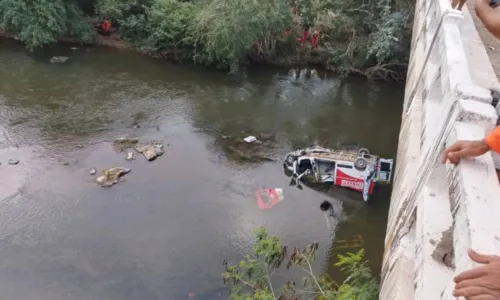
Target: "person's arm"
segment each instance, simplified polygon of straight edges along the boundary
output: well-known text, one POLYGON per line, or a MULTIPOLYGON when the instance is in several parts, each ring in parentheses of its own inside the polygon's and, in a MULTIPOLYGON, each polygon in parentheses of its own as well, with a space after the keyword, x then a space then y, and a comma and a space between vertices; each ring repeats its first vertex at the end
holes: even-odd
POLYGON ((491 33, 496 37, 500 39, 500 12, 494 7, 490 6, 490 0, 475 0, 475 7, 476 13, 479 18, 487 30, 491 33))

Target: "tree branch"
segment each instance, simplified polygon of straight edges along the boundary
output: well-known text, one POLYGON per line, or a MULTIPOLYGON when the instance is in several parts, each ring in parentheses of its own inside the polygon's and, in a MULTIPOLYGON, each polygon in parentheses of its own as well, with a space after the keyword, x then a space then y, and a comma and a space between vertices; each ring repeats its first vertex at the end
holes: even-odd
POLYGON ((312 268, 312 267, 309 260, 306 256, 301 253, 301 255, 306 261, 308 265, 309 269, 309 271, 304 268, 300 266, 299 267, 301 268, 311 276, 319 290, 320 290, 321 294, 324 295, 324 292, 316 279, 316 278, 313 273, 312 268))
POLYGON ((267 274, 266 276, 268 281, 268 285, 270 289, 274 299, 276 300, 276 298, 274 290, 272 285, 270 275, 271 277, 269 270, 269 268, 267 268, 267 274))

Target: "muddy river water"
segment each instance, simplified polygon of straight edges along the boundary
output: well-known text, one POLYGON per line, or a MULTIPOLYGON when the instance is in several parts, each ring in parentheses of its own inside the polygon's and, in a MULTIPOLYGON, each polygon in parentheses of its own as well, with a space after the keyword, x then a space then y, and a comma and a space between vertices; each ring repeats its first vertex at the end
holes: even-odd
POLYGON ((251 250, 253 229, 263 225, 289 245, 304 246, 313 241, 319 241, 320 255, 315 265, 316 272, 338 273, 332 267, 336 254, 363 248, 376 274, 380 269, 390 192, 390 186, 378 187, 368 203, 363 202, 360 194, 336 188, 305 187, 301 190, 290 185, 281 165, 284 154, 296 147, 316 143, 329 147, 364 147, 381 156, 392 158, 396 153, 403 90, 401 85, 353 79, 342 80, 319 73, 319 78, 298 76, 288 70, 263 68, 249 70, 245 76, 229 76, 219 72, 103 49, 82 49, 58 48, 49 53, 28 53, 17 43, 0 39, 0 288, 2 300, 159 299, 186 299, 191 291, 199 299, 225 299, 226 293, 221 278, 223 259, 235 261, 251 250), (240 132, 272 134, 275 138, 266 153, 273 161, 248 162, 230 155, 221 144, 220 134, 244 134, 240 132), (133 136, 145 140, 161 140, 165 146, 165 155, 149 163, 141 156, 130 162, 110 146, 114 137, 133 136), (108 189, 97 186, 88 170, 122 165, 133 170, 116 185, 108 189), (264 188, 283 188, 284 200, 269 210, 260 210, 255 199, 255 191, 264 188), (323 199, 333 203, 336 217, 328 219, 320 209, 323 199), (70 56, 68 63, 61 65, 48 63, 53 54, 70 56), (8 165, 9 158, 21 160, 18 165, 8 165))

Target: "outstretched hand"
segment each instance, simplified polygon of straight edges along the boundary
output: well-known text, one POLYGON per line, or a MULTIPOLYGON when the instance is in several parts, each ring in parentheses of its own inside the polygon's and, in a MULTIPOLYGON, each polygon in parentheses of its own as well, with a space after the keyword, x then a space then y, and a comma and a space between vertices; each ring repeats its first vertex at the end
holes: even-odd
POLYGON ((490 149, 484 140, 478 141, 458 141, 446 149, 443 156, 442 163, 444 163, 448 160, 453 164, 458 164, 461 158, 474 157, 482 155, 489 151, 490 149))
POLYGON ((496 300, 500 299, 500 257, 495 255, 488 255, 480 254, 471 249, 468 252, 470 258, 475 262, 483 265, 476 268, 462 273, 455 277, 454 280, 456 284, 453 292, 453 296, 458 297, 464 297, 468 300, 496 300))

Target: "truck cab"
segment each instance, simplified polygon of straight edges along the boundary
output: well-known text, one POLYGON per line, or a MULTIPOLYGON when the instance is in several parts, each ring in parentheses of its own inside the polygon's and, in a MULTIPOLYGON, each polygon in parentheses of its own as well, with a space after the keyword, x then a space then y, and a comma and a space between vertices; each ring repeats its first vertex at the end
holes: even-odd
POLYGON ((393 159, 389 159, 379 158, 377 166, 377 171, 378 169, 377 175, 377 179, 376 181, 380 183, 390 183, 392 178, 393 166, 394 161, 393 159))

